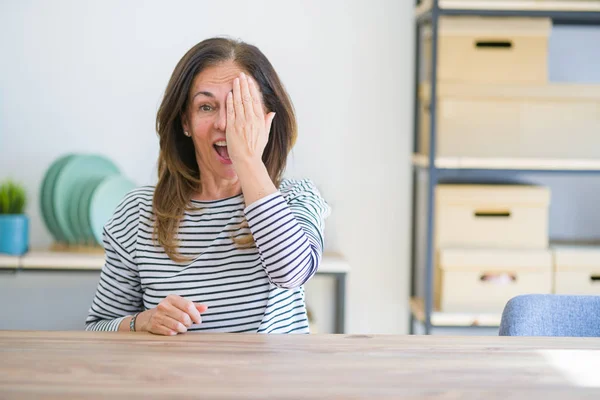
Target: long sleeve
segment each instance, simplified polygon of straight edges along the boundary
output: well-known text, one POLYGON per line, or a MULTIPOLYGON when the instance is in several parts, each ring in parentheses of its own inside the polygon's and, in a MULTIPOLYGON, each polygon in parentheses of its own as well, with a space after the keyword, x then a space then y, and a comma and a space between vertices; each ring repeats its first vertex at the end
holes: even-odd
POLYGON ((289 289, 299 287, 308 281, 318 269, 322 256, 325 219, 330 213, 330 208, 312 182, 308 180, 297 181, 287 180, 282 183, 278 192, 261 199, 252 204, 245 209, 245 214, 261 258, 261 262, 271 283, 281 288, 289 289))
POLYGON ((133 192, 127 196, 116 209, 113 216, 104 227, 103 236, 103 243, 105 251, 105 263, 102 269, 99 283, 86 322, 86 330, 103 331, 117 331, 122 320, 127 316, 142 310, 142 292, 138 270, 134 259, 138 220, 138 206, 136 196, 133 192))

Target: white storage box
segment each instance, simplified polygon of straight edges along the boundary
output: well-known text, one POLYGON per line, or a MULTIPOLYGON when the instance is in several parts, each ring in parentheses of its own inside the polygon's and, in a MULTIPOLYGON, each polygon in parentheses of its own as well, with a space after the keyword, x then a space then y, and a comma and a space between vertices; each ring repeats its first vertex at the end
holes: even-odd
MULTIPOLYGON (((437 121, 437 157, 512 158, 579 159, 600 159, 600 85, 552 84, 539 86, 515 85, 462 85, 438 84, 437 121)), ((428 84, 422 84, 421 88, 420 153, 429 154, 429 103, 430 93, 428 84)))
MULTIPOLYGON (((451 16, 440 18, 438 48, 438 81, 452 83, 546 83, 548 79, 548 40, 552 26, 550 18, 533 18, 481 17, 471 16, 463 17, 451 16)), ((423 43, 425 74, 424 80, 430 80, 431 56, 431 32, 426 30, 424 34, 423 43)))
POLYGON ((479 312, 500 313, 506 304, 512 297, 523 294, 550 294, 552 289, 552 254, 550 250, 513 250, 491 249, 444 249, 439 251, 436 273, 437 304, 440 310, 446 312, 479 312))
POLYGON ((457 247, 501 248, 547 249, 549 236, 548 227, 550 196, 550 190, 544 187, 517 185, 461 185, 443 184, 436 187, 435 232, 436 248, 457 247))
POLYGON ((555 260, 554 291, 556 294, 577 295, 600 295, 600 246, 558 246, 553 248, 555 260))

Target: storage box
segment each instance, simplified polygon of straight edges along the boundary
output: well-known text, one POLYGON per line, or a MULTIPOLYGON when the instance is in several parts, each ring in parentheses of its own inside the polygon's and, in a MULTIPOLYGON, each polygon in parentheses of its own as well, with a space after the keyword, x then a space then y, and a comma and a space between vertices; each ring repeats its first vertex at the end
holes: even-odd
MULTIPOLYGON (((547 18, 529 18, 485 17, 469 16, 465 17, 449 16, 439 19, 438 50, 438 81, 450 83, 546 83, 548 79, 548 40, 552 26, 551 20, 547 18)), ((424 30, 423 41, 425 75, 424 80, 431 80, 431 30, 424 30)))
MULTIPOLYGON (((437 109, 437 157, 511 158, 582 159, 600 159, 600 85, 560 84, 551 84, 539 86, 515 85, 461 85, 439 84, 437 109)), ((430 93, 428 84, 422 84, 421 88, 420 153, 429 154, 429 105, 430 93)))
POLYGON ((438 252, 436 273, 437 305, 442 312, 478 312, 501 313, 506 303, 513 297, 522 294, 550 294, 552 287, 552 253, 548 250, 513 250, 491 249, 443 249, 438 252))
POLYGON ((436 186, 435 237, 436 248, 457 247, 548 249, 548 227, 550 196, 550 190, 544 187, 517 185, 459 185, 444 184, 436 186))
POLYGON ((600 246, 558 246, 554 248, 554 265, 555 269, 554 280, 554 292, 557 294, 580 295, 600 295, 600 246))

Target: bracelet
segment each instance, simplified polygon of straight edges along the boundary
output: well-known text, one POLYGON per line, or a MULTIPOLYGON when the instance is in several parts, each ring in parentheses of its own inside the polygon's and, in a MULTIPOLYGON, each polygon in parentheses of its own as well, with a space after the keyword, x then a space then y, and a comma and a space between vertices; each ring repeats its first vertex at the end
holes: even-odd
POLYGON ((136 332, 135 326, 135 322, 137 317, 140 313, 141 312, 137 312, 137 313, 133 315, 130 321, 130 331, 132 332, 136 332))

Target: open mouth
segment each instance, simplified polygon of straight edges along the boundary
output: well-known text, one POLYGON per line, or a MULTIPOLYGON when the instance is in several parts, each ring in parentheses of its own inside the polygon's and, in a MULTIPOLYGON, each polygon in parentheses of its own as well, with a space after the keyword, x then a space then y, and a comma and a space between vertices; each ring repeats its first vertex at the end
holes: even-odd
POLYGON ((227 145, 225 141, 218 141, 220 142, 216 142, 213 146, 215 150, 219 156, 222 160, 223 161, 230 161, 227 145))

